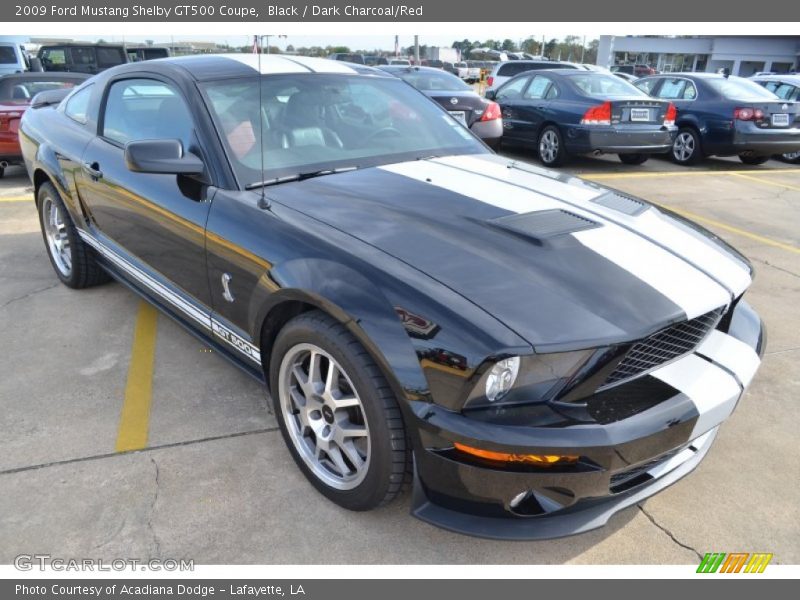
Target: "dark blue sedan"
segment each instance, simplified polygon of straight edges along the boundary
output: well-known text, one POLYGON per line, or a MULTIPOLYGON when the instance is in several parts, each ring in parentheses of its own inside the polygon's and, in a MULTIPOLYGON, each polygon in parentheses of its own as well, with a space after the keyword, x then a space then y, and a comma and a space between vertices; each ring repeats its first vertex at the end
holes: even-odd
POLYGON ((675 108, 669 101, 655 100, 629 83, 609 73, 577 70, 554 69, 524 73, 510 80, 498 89, 487 91, 487 98, 495 100, 501 107, 504 127, 502 141, 514 145, 521 145, 535 148, 545 166, 561 166, 572 154, 617 153, 622 162, 629 164, 642 164, 651 154, 668 154, 677 130, 674 124, 675 108))
POLYGON ((681 73, 651 76, 638 80, 635 85, 655 98, 673 102, 678 110, 676 122, 679 128, 672 150, 672 157, 677 163, 685 165, 695 164, 708 155, 725 156, 738 155, 742 163, 754 165, 764 163, 773 155, 800 151, 800 103, 780 98, 773 93, 750 80, 738 77, 707 73, 681 73))

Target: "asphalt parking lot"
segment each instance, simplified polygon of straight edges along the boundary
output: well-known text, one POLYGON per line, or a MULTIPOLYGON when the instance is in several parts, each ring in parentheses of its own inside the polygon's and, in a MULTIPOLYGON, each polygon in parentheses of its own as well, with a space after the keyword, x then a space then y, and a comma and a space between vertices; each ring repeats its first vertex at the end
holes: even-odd
POLYGON ((695 473, 642 505, 618 513, 604 529, 561 540, 510 543, 475 539, 436 529, 409 516, 410 493, 386 508, 368 513, 350 513, 328 502, 307 483, 286 451, 263 389, 166 318, 154 315, 118 283, 76 292, 59 283, 45 254, 28 180, 21 169, 9 168, 0 183, 0 323, 4 340, 0 374, 0 563, 11 563, 17 554, 45 553, 64 558, 190 558, 201 564, 343 563, 445 563, 449 564, 522 563, 696 564, 705 552, 772 552, 774 563, 800 563, 800 456, 796 432, 800 414, 800 238, 800 168, 774 161, 750 168, 736 160, 712 159, 689 170, 655 158, 638 168, 621 165, 615 157, 574 160, 568 171, 659 203, 698 221, 737 247, 752 260, 758 274, 747 297, 768 323, 769 343, 762 367, 734 415, 722 428, 714 448, 695 473))

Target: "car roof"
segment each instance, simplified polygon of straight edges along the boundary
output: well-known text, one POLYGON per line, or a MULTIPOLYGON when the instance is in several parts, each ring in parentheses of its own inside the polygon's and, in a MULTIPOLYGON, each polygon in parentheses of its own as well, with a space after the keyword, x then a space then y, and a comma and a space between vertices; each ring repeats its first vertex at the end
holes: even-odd
POLYGON ((130 71, 150 71, 154 73, 175 73, 176 71, 197 81, 205 81, 228 78, 253 76, 259 74, 320 73, 364 74, 364 70, 345 62, 321 58, 299 56, 269 55, 258 56, 258 54, 213 54, 173 57, 123 64, 104 71, 101 75, 105 77, 130 71))
POLYGON ((433 67, 410 65, 379 65, 378 69, 388 72, 404 72, 417 71, 424 72, 447 73, 441 69, 433 67))
POLYGON ((750 78, 755 81, 782 81, 789 82, 795 85, 800 85, 800 74, 776 74, 772 75, 763 75, 750 78))
POLYGON ((0 80, 12 78, 22 80, 49 81, 56 81, 63 80, 67 81, 72 80, 82 80, 87 79, 91 76, 83 73, 69 72, 26 72, 22 73, 16 73, 0 76, 0 80))

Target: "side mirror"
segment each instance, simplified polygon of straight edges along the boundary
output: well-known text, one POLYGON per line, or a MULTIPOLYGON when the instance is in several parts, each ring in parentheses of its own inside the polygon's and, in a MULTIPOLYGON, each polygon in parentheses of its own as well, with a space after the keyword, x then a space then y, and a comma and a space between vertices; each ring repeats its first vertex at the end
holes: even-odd
POLYGON ((204 165, 201 159, 192 153, 183 151, 182 143, 175 139, 165 139, 161 140, 145 140, 128 142, 125 148, 124 158, 127 168, 133 172, 163 174, 201 175, 204 171, 204 165))
POLYGON ((484 95, 486 99, 491 100, 496 100, 496 90, 491 90, 491 89, 486 91, 484 95))

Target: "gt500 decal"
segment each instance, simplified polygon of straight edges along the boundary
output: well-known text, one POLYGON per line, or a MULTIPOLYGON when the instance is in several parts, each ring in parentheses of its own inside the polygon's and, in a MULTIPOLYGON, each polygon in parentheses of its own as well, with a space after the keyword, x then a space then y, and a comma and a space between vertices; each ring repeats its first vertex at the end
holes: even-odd
POLYGON ((257 347, 250 343, 222 325, 217 321, 212 319, 211 325, 213 333, 220 338, 257 363, 261 363, 260 353, 257 347))

